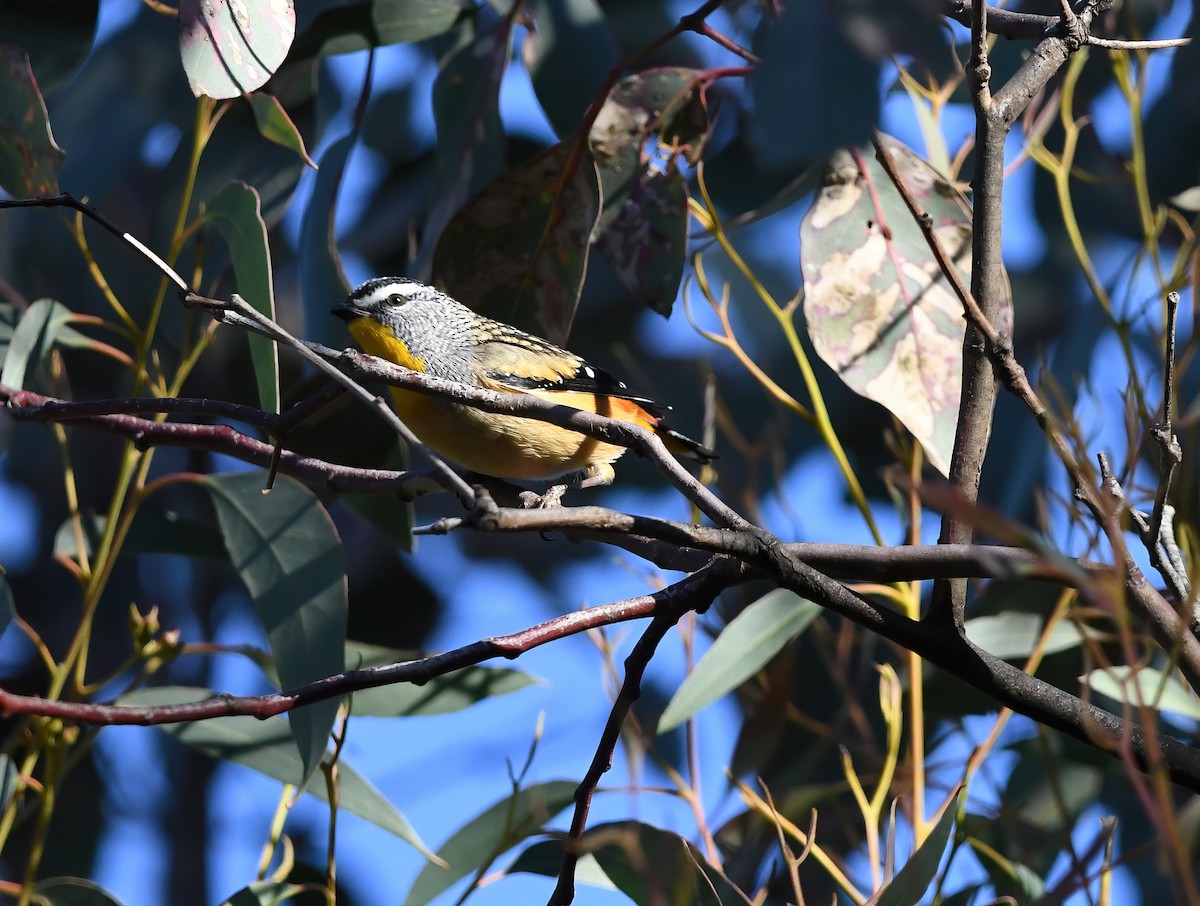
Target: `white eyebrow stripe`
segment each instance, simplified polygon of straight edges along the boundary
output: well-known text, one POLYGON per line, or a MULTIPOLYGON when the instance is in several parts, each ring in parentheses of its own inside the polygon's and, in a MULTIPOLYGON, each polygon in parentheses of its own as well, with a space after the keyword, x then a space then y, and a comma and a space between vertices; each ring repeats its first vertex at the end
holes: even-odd
POLYGON ((376 287, 363 301, 369 304, 380 302, 394 295, 400 295, 408 298, 412 298, 421 294, 427 289, 424 285, 413 282, 393 282, 376 287))

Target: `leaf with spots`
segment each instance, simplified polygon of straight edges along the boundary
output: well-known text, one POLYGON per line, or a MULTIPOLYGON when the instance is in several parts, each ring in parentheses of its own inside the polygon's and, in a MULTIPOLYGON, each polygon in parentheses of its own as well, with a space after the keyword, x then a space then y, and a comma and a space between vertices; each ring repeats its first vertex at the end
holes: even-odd
POLYGON ((46 106, 33 75, 27 55, 19 47, 0 45, 0 187, 16 197, 57 194, 58 178, 65 154, 57 145, 51 132, 46 106))
MULTIPOLYGON (((834 153, 823 186, 800 228, 801 264, 805 287, 804 311, 811 340, 820 357, 856 392, 885 406, 921 442, 932 465, 945 475, 948 471, 958 413, 965 321, 961 303, 939 268, 920 229, 893 184, 869 149, 844 149, 834 153)), ((965 281, 970 280, 971 208, 962 193, 918 155, 886 135, 884 141, 897 161, 907 185, 930 216, 936 230, 965 281)))
POLYGON ((460 301, 481 313, 560 343, 568 337, 587 267, 588 251, 601 204, 596 166, 586 149, 572 165, 573 142, 569 141, 548 148, 493 182, 458 212, 445 230, 434 253, 433 272, 435 283, 460 301))

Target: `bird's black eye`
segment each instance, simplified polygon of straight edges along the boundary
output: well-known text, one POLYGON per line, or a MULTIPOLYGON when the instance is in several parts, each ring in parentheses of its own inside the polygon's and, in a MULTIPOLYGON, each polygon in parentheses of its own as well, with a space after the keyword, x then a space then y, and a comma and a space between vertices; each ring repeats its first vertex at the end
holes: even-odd
POLYGON ((402 305, 407 301, 406 297, 398 293, 394 293, 387 298, 387 303, 393 306, 398 306, 402 305))

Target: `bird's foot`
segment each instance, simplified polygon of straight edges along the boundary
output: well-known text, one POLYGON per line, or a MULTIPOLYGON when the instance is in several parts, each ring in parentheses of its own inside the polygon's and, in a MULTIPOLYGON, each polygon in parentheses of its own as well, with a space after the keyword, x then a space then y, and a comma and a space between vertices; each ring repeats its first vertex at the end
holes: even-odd
POLYGON ((533 491, 528 490, 521 492, 520 497, 525 509, 554 509, 562 506, 562 499, 569 485, 565 484, 558 484, 552 486, 540 495, 533 491))

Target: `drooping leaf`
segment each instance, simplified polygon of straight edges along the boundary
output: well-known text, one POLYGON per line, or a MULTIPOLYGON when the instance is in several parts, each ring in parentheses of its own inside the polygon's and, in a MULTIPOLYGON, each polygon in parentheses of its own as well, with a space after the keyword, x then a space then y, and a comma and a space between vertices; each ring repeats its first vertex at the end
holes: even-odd
POLYGON ((423 906, 460 879, 486 864, 531 835, 538 833, 545 824, 572 801, 577 784, 569 781, 551 781, 522 789, 512 796, 506 797, 477 816, 453 834, 437 853, 449 868, 444 869, 432 864, 424 866, 404 902, 404 906, 423 906))
POLYGON ((467 0, 374 0, 374 2, 356 2, 323 10, 295 43, 290 59, 295 61, 312 57, 348 53, 391 44, 422 41, 446 33, 466 16, 473 14, 475 5, 467 0))
POLYGON ((11 588, 5 575, 0 572, 0 636, 4 632, 16 616, 15 603, 11 588))
POLYGON ((598 0, 530 0, 527 7, 534 26, 522 46, 522 54, 538 99, 558 136, 565 138, 580 127, 585 112, 599 93, 612 69, 620 61, 621 51, 598 0))
POLYGON ((240 0, 179 0, 179 39, 182 62, 193 94, 218 99, 234 98, 253 91, 265 84, 285 59, 295 34, 295 12, 292 0, 247 3, 240 0))
POLYGON ((335 140, 321 155, 318 172, 303 218, 299 251, 302 296, 309 319, 309 337, 322 341, 345 345, 345 332, 338 330, 335 334, 335 324, 330 312, 331 307, 345 297, 350 289, 336 245, 335 229, 335 214, 337 195, 349 155, 354 145, 353 133, 335 140))
POLYGON ((474 41, 453 49, 442 62, 433 90, 433 107, 438 136, 435 180, 415 268, 418 274, 427 273, 439 238, 446 226, 463 205, 483 188, 503 175, 505 163, 505 134, 499 111, 499 89, 511 56, 513 17, 506 16, 487 27, 474 41))
MULTIPOLYGON (((932 465, 945 475, 948 471, 958 413, 965 320, 962 307, 897 190, 869 150, 841 151, 834 155, 823 187, 801 225, 801 265, 805 286, 804 310, 810 336, 819 355, 854 391, 883 405, 921 442, 932 465)), ((963 195, 913 152, 886 136, 885 142, 913 193, 933 220, 933 225, 965 280, 970 281, 971 211, 963 195)))
MULTIPOLYGON (((213 500, 223 538, 233 564, 247 588, 263 626, 284 688, 293 688, 343 671, 347 612, 347 589, 341 544, 329 516, 312 492, 288 476, 278 476, 272 492, 263 494, 264 475, 255 473, 206 476, 201 481, 213 500)), ((291 711, 290 722, 302 763, 302 773, 287 780, 303 787, 322 758, 338 707, 336 698, 291 711)))
POLYGON ((932 830, 914 854, 903 865, 889 884, 875 896, 874 906, 917 906, 936 876, 939 864, 947 846, 956 818, 962 790, 955 795, 932 830))
POLYGON ((597 247, 634 298, 663 315, 669 315, 678 290, 686 258, 687 212, 687 184, 671 160, 665 170, 653 165, 644 147, 648 139, 656 136, 660 149, 681 149, 690 163, 695 163, 707 139, 710 121, 698 88, 698 71, 681 67, 665 67, 638 72, 623 79, 613 89, 594 122, 589 139, 602 184, 602 211, 594 233, 597 247))
POLYGON ((308 154, 303 138, 295 124, 275 96, 256 91, 249 99, 259 129, 264 138, 293 151, 310 167, 316 169, 317 165, 308 154))
POLYGON ((100 0, 5 0, 0 6, 0 40, 19 47, 27 53, 33 74, 43 95, 50 95, 69 80, 88 55, 94 40, 100 0))
POLYGON ((51 130, 43 97, 33 76, 28 57, 22 49, 12 45, 0 44, 0 187, 15 197, 25 197, 57 194, 59 173, 65 154, 56 144, 51 130))
POLYGON ((573 143, 569 140, 547 149, 492 183, 463 208, 445 230, 434 255, 433 272, 435 281, 461 302, 482 313, 561 343, 569 334, 584 277, 592 232, 599 212, 600 198, 596 168, 589 152, 583 148, 563 186, 560 181, 572 159, 573 143))
POLYGON ((611 225, 598 238, 597 247, 633 298, 665 317, 669 316, 682 279, 687 253, 687 185, 681 173, 674 168, 669 171, 648 170, 638 178, 611 225))
POLYGON ((581 848, 593 856, 606 876, 638 906, 654 906, 661 903, 685 903, 697 906, 748 906, 752 901, 717 868, 709 864, 698 850, 678 834, 635 821, 597 825, 584 836, 581 848))
POLYGON ((694 153, 706 142, 709 126, 707 112, 698 90, 699 71, 682 67, 663 67, 643 71, 626 77, 613 88, 598 114, 589 134, 589 142, 600 176, 604 207, 596 230, 599 236, 619 217, 626 201, 649 170, 644 148, 648 138, 657 137, 661 145, 668 148, 687 148, 689 162, 695 163, 698 158, 694 153))
POLYGON ((764 666, 792 639, 805 630, 821 611, 821 607, 785 589, 775 589, 748 606, 723 629, 713 645, 678 689, 659 720, 657 732, 663 733, 686 721, 702 709, 734 689, 764 666))
POLYGON ((10 338, 0 374, 0 383, 15 389, 29 389, 38 370, 55 345, 80 346, 91 342, 69 326, 74 314, 67 307, 52 299, 39 299, 23 312, 10 338))
POLYGON ((748 126, 752 146, 761 165, 770 168, 798 167, 821 159, 838 147, 865 143, 878 119, 880 100, 878 61, 865 56, 848 39, 834 9, 819 0, 792 0, 768 29, 760 51, 761 60, 750 79, 754 110, 748 126))
POLYGON ((120 902, 103 888, 86 879, 69 877, 60 877, 43 880, 33 885, 33 891, 41 901, 51 906, 121 906, 120 902))
MULTIPOLYGON (((283 783, 293 784, 302 772, 302 765, 287 721, 275 716, 264 720, 246 715, 234 715, 193 722, 158 725, 160 730, 214 759, 236 762, 283 783)), ((405 817, 376 789, 343 759, 339 759, 339 806, 365 819, 404 840, 429 859, 435 859, 405 817)), ((214 694, 208 689, 182 687, 157 687, 135 691, 119 698, 118 704, 141 707, 158 706, 205 700, 214 694)), ((325 783, 312 783, 304 791, 323 802, 329 801, 325 783)))
POLYGON ((1128 703, 1135 708, 1140 704, 1158 710, 1168 711, 1200 721, 1200 698, 1175 676, 1148 666, 1133 667, 1119 666, 1092 670, 1082 677, 1083 682, 1092 689, 1119 702, 1128 703))
MULTIPOLYGON (((352 713, 356 716, 396 717, 407 716, 412 717, 446 713, 464 709, 485 699, 517 691, 537 682, 530 674, 508 668, 474 666, 458 670, 444 676, 436 677, 421 685, 407 683, 369 689, 354 693, 352 713)), ((420 652, 407 652, 353 641, 346 644, 346 664, 349 670, 395 663, 422 657, 420 652)))
MULTIPOLYGON (((275 284, 271 277, 271 254, 257 192, 243 182, 231 182, 209 202, 203 216, 225 240, 233 260, 234 275, 238 278, 238 294, 268 318, 275 319, 275 284)), ((258 384, 258 403, 267 412, 278 412, 280 408, 280 347, 268 338, 247 330, 246 338, 254 366, 254 379, 258 384)))
MULTIPOLYGON (((970 641, 996 657, 1010 659, 1028 658, 1041 635, 1045 621, 1040 615, 1029 613, 1010 612, 1001 614, 972 618, 965 623, 965 630, 970 641)), ((1072 622, 1064 620, 1056 624, 1043 648, 1044 654, 1050 654, 1076 647, 1082 643, 1083 637, 1077 625, 1072 622)))
MULTIPOLYGON (((505 871, 509 874, 523 872, 542 875, 548 877, 556 877, 561 867, 563 858, 563 849, 561 843, 555 840, 542 840, 525 848, 505 871)), ((574 878, 575 882, 612 890, 617 890, 616 885, 610 880, 592 854, 584 853, 575 864, 574 878)))
MULTIPOLYGON (((261 216, 260 201, 257 190, 241 182, 232 182, 208 202, 204 218, 220 233, 231 253, 239 294, 257 310, 271 319, 276 318, 271 258, 266 226, 261 216)), ((278 345, 268 338, 252 332, 247 332, 261 408, 269 412, 278 412, 280 406, 278 345)))

